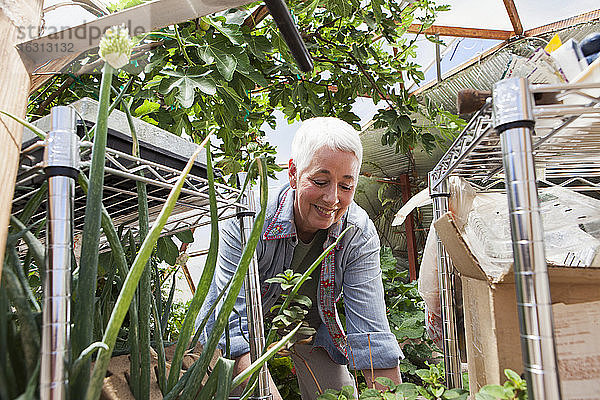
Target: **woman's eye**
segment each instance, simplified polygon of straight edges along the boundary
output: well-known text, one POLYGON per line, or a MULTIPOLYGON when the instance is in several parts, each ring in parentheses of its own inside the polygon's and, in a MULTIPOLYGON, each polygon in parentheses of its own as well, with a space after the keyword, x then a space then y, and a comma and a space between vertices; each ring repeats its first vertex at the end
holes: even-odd
POLYGON ((348 191, 352 190, 352 186, 346 185, 340 185, 342 189, 343 190, 348 191))
POLYGON ((312 180, 315 185, 319 186, 323 186, 328 182, 317 180, 312 180))

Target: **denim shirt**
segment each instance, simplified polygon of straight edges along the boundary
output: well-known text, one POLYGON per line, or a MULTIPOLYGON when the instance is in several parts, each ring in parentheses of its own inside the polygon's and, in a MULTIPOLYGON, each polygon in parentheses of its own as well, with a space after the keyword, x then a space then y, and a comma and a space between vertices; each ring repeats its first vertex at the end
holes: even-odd
MULTIPOLYGON (((350 364, 351 369, 370 369, 372 357, 373 368, 392 368, 397 366, 402 354, 395 336, 391 333, 387 319, 379 257, 380 243, 375 227, 364 210, 353 201, 343 218, 328 229, 328 237, 324 244, 324 249, 330 246, 347 226, 353 226, 322 262, 318 294, 318 308, 322 323, 314 337, 313 346, 324 348, 337 364, 350 364), (342 328, 335 305, 343 296, 344 301, 346 321, 346 333, 342 328)), ((266 279, 271 278, 289 268, 298 239, 296 233, 293 208, 295 191, 285 184, 274 199, 268 203, 263 231, 256 250, 261 286, 263 311, 270 310, 281 293, 281 285, 264 283, 266 279)), ((234 218, 222 223, 220 229, 219 254, 214 279, 197 320, 197 326, 204 317, 217 296, 230 279, 238 264, 242 251, 241 247, 238 220, 234 218)), ((239 314, 231 313, 229 323, 231 357, 237 357, 249 351, 244 289, 242 289, 236 301, 235 308, 239 314)), ((219 308, 210 318, 200 341, 205 343, 219 308)), ((219 345, 224 348, 224 334, 219 345)))

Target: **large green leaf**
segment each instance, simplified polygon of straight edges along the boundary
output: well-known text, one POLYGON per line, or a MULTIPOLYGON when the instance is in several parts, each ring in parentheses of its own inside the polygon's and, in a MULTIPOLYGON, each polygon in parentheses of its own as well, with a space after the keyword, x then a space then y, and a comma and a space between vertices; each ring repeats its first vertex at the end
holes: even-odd
POLYGON ((234 45, 241 45, 243 42, 243 36, 238 25, 228 24, 226 25, 219 22, 214 22, 208 18, 204 18, 201 20, 207 22, 211 25, 218 31, 222 34, 234 45))
POLYGON ((173 89, 177 88, 178 92, 175 97, 181 104, 185 108, 190 108, 194 102, 195 90, 197 89, 208 95, 214 95, 216 92, 216 87, 214 82, 210 79, 206 78, 207 73, 201 74, 197 74, 193 71, 163 70, 162 73, 169 76, 168 78, 163 78, 159 86, 159 92, 163 94, 169 94, 173 89))
POLYGON ((246 38, 248 46, 248 48, 251 52, 253 54, 260 59, 265 57, 265 56, 273 51, 273 47, 271 43, 267 37, 260 35, 262 36, 250 36, 246 38))
POLYGON ((156 111, 160 108, 160 104, 156 102, 149 101, 148 99, 145 99, 142 105, 141 105, 134 110, 134 113, 136 117, 140 117, 145 115, 156 111))
MULTIPOLYGON (((77 322, 73 327, 72 336, 72 355, 76 357, 93 342, 93 327, 95 311, 95 295, 97 284, 97 270, 102 208, 102 196, 104 184, 105 152, 106 148, 111 87, 114 70, 107 62, 103 70, 100 91, 100 100, 93 142, 92 157, 89 173, 89 185, 86 200, 84 224, 81 241, 82 243, 78 282, 73 294, 73 299, 77 305, 74 309, 74 317, 77 322)), ((71 381, 72 397, 77 398, 83 398, 89 381, 89 375, 90 361, 84 363, 81 374, 73 375, 71 381)))
POLYGON ((238 62, 237 69, 238 72, 252 80, 255 83, 260 86, 267 87, 269 83, 261 71, 260 71, 250 64, 250 61, 247 53, 244 52, 242 48, 236 48, 235 56, 238 62))
POLYGON ((161 260, 165 261, 168 265, 175 265, 179 252, 177 245, 173 242, 172 237, 166 236, 158 239, 157 244, 157 257, 161 260))
POLYGON ((175 236, 183 243, 192 243, 194 240, 193 232, 190 230, 187 230, 175 233, 175 236))
POLYGON ((201 59, 207 64, 217 63, 216 64, 217 69, 225 80, 229 81, 233 78, 233 74, 237 66, 238 62, 234 55, 225 52, 215 45, 207 43, 203 45, 198 45, 198 53, 201 59))

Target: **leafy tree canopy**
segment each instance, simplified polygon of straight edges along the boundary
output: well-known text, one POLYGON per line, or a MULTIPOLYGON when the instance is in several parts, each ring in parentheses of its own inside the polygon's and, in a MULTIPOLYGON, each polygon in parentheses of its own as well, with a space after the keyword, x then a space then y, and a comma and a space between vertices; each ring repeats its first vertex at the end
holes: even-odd
MULTIPOLYGON (((376 104, 383 99, 386 105, 375 117, 377 127, 385 128, 382 144, 395 147, 397 152, 405 152, 421 143, 429 151, 447 134, 457 131, 459 120, 430 104, 423 106, 405 90, 403 83, 410 80, 421 81, 425 77, 414 60, 416 43, 405 34, 411 23, 421 23, 424 29, 432 25, 437 12, 447 10, 448 6, 436 6, 432 0, 418 0, 408 4, 392 0, 291 0, 288 5, 315 63, 314 71, 304 74, 299 71, 277 28, 262 3, 256 3, 165 28, 140 38, 140 51, 114 81, 115 90, 132 80, 128 94, 136 116, 178 135, 188 135, 198 143, 211 132, 220 139, 221 160, 218 166, 225 175, 241 171, 252 155, 268 155, 270 173, 278 169, 274 162, 275 149, 266 141, 261 128, 265 122, 275 129, 274 110, 281 110, 291 122, 315 116, 336 116, 358 127, 358 117, 351 110, 358 96, 371 97, 376 104)), ((32 96, 28 110, 35 115, 44 115, 52 105, 68 103, 84 96, 96 98, 99 75, 80 74, 60 76, 32 96), (65 80, 77 75, 77 82, 65 90, 65 80)), ((139 4, 141 0, 124 0, 112 6, 114 10, 139 4)), ((85 68, 95 61, 94 54, 79 60, 76 68, 85 68)))

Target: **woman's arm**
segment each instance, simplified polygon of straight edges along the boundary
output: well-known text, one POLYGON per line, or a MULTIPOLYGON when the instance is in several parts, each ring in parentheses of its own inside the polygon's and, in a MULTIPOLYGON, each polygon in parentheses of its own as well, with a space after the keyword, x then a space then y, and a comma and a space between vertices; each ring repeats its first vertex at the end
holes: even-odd
POLYGON ((372 223, 365 214, 363 221, 358 220, 358 226, 362 227, 349 241, 346 245, 347 256, 341 259, 344 270, 343 279, 343 292, 346 315, 346 329, 349 347, 352 351, 352 363, 357 369, 370 371, 365 376, 369 377, 371 368, 384 370, 397 368, 402 354, 395 336, 390 330, 387 318, 379 256, 380 245, 376 230, 372 223))

